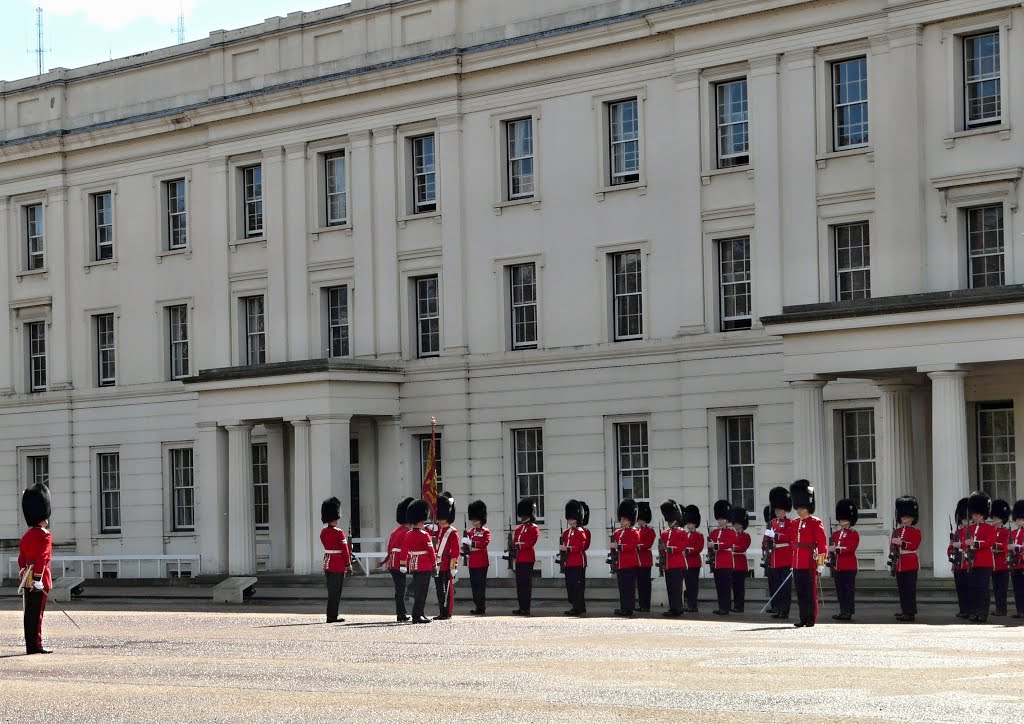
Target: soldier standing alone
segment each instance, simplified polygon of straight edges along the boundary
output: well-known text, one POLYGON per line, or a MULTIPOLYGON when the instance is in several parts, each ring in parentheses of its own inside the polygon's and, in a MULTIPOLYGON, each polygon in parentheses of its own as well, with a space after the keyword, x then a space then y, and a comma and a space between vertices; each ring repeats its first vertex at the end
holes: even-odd
POLYGON ((513 611, 513 615, 530 616, 532 599, 533 575, 536 560, 535 547, 539 539, 540 528, 535 523, 538 510, 536 502, 531 498, 524 498, 517 504, 517 513, 520 523, 515 530, 513 538, 514 550, 509 553, 515 556, 515 565, 518 608, 513 611))
POLYGON ((565 561, 565 577, 568 601, 571 606, 564 615, 581 616, 586 613, 585 590, 585 579, 587 560, 586 554, 590 544, 590 537, 581 525, 587 516, 585 512, 586 504, 573 498, 565 504, 565 518, 568 526, 562 535, 560 542, 560 549, 565 561))
POLYGON ((918 501, 913 496, 906 496, 896 499, 896 517, 901 524, 890 542, 897 557, 895 571, 901 608, 901 613, 896 615, 897 620, 903 622, 913 622, 917 613, 917 579, 920 566, 918 550, 922 541, 922 533, 916 526, 919 515, 918 501))
POLYGON ((834 561, 833 574, 840 611, 831 618, 842 622, 851 620, 855 611, 855 589, 858 564, 856 553, 859 543, 859 534, 854 528, 860 515, 852 499, 844 499, 837 502, 835 514, 841 528, 833 533, 829 552, 834 561))
POLYGON ((464 534, 463 545, 468 547, 469 551, 468 566, 474 606, 470 614, 482 616, 486 614, 486 583, 489 564, 489 554, 488 549, 491 539, 491 532, 485 527, 487 522, 487 506, 483 501, 477 500, 468 505, 468 515, 472 528, 464 534))
POLYGON ((21 537, 18 561, 21 577, 19 592, 23 595, 24 617, 24 631, 27 654, 50 654, 53 650, 42 647, 42 622, 48 594, 52 586, 52 580, 50 563, 52 555, 52 536, 47 528, 51 512, 49 489, 44 485, 38 483, 24 491, 22 498, 22 511, 29 530, 21 537))
POLYGON ((326 623, 343 622, 343 618, 338 618, 338 613, 345 575, 349 568, 351 560, 351 553, 345 532, 338 526, 341 515, 341 501, 333 496, 322 503, 321 516, 322 522, 326 524, 319 535, 324 548, 323 568, 325 575, 328 594, 326 623))

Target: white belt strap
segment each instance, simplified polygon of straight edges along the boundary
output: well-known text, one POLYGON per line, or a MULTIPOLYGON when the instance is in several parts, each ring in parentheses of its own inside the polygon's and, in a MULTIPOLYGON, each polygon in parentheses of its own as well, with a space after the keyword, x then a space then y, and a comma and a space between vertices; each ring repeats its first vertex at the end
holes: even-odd
POLYGON ((790 544, 784 544, 776 543, 774 546, 775 549, 785 548, 790 546, 790 544))
POLYGON ((429 552, 425 550, 421 550, 423 551, 412 551, 411 550, 410 555, 414 555, 418 556, 421 555, 425 555, 429 552))
POLYGON ((324 550, 325 554, 340 554, 344 552, 343 550, 324 550))

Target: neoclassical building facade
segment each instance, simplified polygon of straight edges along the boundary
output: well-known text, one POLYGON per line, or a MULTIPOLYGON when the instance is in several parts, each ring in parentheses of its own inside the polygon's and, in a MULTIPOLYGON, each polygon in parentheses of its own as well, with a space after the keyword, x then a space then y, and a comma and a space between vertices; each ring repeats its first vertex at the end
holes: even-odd
POLYGON ((52 530, 63 551, 85 555, 200 554, 203 572, 315 571, 319 500, 336 493, 344 502, 345 525, 361 538, 387 535, 397 499, 418 491, 431 417, 437 418, 441 483, 462 506, 477 497, 488 503, 492 530, 505 527, 520 495, 537 496, 549 549, 566 499, 586 499, 598 533, 622 496, 709 505, 724 496, 760 517, 770 488, 804 476, 816 483, 822 518, 845 495, 859 502, 865 567, 881 566, 896 496, 916 494, 935 575, 947 575, 948 522, 956 500, 978 486, 1011 501, 1018 495, 1015 442, 1024 396, 1024 252, 1016 226, 1022 171, 1024 8, 1008 0, 551 0, 513 3, 460 0, 356 0, 132 57, 0 84, 0 365, 0 540, 20 535, 19 491, 36 479, 49 483, 54 503, 52 530))

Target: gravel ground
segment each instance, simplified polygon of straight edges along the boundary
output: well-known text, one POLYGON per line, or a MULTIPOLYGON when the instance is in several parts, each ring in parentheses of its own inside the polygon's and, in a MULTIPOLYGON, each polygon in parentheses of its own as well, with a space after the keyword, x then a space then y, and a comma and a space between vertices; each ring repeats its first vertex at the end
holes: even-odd
POLYGON ((20 610, 8 599, 0 604, 0 721, 193 722, 349 722, 434 722, 465 718, 502 722, 655 721, 857 721, 988 722, 1024 721, 1023 627, 962 625, 946 624, 945 610, 926 615, 913 625, 892 624, 890 607, 871 607, 857 624, 823 623, 801 631, 754 614, 715 620, 705 613, 670 622, 657 614, 625 621, 596 616, 581 620, 562 618, 561 607, 537 610, 530 620, 497 614, 483 619, 463 616, 426 626, 396 625, 385 603, 344 608, 346 623, 329 625, 308 607, 277 605, 230 608, 188 603, 76 603, 69 608, 83 630, 76 629, 55 609, 47 609, 45 643, 57 650, 52 656, 23 656, 20 610))

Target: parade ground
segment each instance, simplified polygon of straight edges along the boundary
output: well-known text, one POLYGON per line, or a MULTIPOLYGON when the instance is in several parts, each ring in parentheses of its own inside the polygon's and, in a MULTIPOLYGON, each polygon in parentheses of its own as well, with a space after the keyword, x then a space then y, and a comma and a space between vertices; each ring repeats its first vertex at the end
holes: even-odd
POLYGON ((890 606, 868 605, 854 625, 825 621, 801 631, 753 613, 720 620, 706 612, 675 621, 653 614, 624 621, 596 613, 583 620, 563 618, 561 605, 538 606, 531 618, 512 617, 503 608, 484 618, 457 616, 451 621, 420 625, 396 624, 387 604, 363 603, 342 608, 346 623, 325 624, 318 606, 278 604, 220 608, 197 602, 77 602, 70 608, 80 631, 52 606, 46 613, 46 642, 56 653, 25 657, 16 600, 0 601, 0 720, 109 722, 290 721, 298 722, 567 721, 866 721, 991 722, 1024 721, 1024 669, 1020 665, 1024 628, 1011 619, 984 626, 948 624, 946 607, 924 607, 916 624, 893 624, 890 606))

